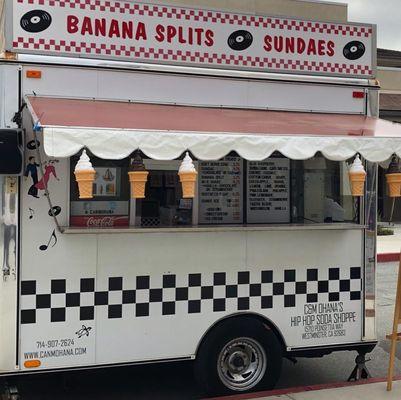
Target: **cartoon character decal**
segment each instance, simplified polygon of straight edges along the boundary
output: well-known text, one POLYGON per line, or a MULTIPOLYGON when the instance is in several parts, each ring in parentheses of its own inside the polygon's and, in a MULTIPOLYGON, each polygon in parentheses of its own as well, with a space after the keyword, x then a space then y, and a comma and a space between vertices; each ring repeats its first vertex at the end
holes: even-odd
POLYGON ((24 174, 26 180, 30 175, 33 182, 28 191, 28 195, 32 196, 36 198, 39 198, 38 194, 38 190, 36 186, 38 183, 38 170, 39 164, 36 163, 35 157, 32 156, 28 158, 29 162, 26 167, 24 174))
POLYGON ((44 174, 39 181, 38 174, 38 169, 40 166, 36 161, 35 156, 29 156, 29 162, 26 166, 25 170, 24 175, 26 179, 30 176, 33 182, 28 191, 28 195, 33 196, 31 197, 39 198, 39 190, 45 191, 52 176, 58 181, 60 180, 57 176, 55 165, 60 160, 50 160, 43 163, 44 170, 44 174))
POLYGON ((42 178, 35 184, 35 188, 41 190, 46 190, 49 181, 52 175, 57 181, 61 180, 57 177, 55 166, 54 164, 59 161, 57 160, 51 160, 49 161, 45 161, 44 164, 44 174, 42 178))

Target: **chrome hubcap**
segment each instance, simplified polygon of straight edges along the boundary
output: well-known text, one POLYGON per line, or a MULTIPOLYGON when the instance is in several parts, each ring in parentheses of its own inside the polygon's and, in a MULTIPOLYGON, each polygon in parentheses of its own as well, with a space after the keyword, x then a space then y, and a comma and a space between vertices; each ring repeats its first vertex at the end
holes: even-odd
POLYGON ((262 346, 257 342, 250 338, 237 338, 226 344, 219 354, 218 361, 218 373, 221 380, 224 385, 231 390, 242 391, 249 390, 258 384, 263 377, 266 371, 266 355, 262 346))

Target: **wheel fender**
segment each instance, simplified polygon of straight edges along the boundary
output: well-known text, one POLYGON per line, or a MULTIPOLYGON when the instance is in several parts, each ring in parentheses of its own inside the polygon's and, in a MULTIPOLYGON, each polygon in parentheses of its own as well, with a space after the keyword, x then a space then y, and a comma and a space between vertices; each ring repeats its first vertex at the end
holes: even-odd
POLYGON ((282 346, 283 354, 286 350, 287 346, 284 338, 281 332, 275 325, 271 320, 262 315, 255 313, 241 313, 243 314, 238 314, 226 316, 218 320, 208 328, 202 336, 200 340, 197 345, 195 353, 195 359, 202 345, 210 333, 216 329, 218 329, 225 324, 234 319, 242 320, 252 319, 260 322, 264 325, 267 330, 271 330, 276 336, 282 346))

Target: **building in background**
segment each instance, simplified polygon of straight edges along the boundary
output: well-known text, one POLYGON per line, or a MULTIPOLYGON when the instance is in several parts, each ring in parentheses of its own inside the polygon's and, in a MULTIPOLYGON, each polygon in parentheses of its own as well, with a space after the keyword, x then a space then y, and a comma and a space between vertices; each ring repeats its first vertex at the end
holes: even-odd
MULTIPOLYGON (((401 123, 401 52, 392 50, 382 49, 378 49, 378 78, 381 87, 380 96, 380 117, 394 122, 401 123)), ((380 168, 379 171, 378 206, 379 210, 379 220, 387 222, 391 220, 394 222, 401 222, 401 204, 396 199, 393 216, 391 217, 392 200, 386 194, 387 189, 384 174, 384 169, 380 168)))
POLYGON ((385 119, 401 123, 401 52, 392 50, 382 49, 378 49, 378 78, 381 84, 380 107, 380 116, 385 119))
POLYGON ((162 4, 176 5, 194 7, 205 7, 213 9, 225 10, 233 12, 252 13, 262 15, 273 15, 300 18, 323 21, 340 22, 347 22, 347 17, 348 11, 347 4, 329 2, 313 0, 165 0, 153 0, 148 2, 162 4))

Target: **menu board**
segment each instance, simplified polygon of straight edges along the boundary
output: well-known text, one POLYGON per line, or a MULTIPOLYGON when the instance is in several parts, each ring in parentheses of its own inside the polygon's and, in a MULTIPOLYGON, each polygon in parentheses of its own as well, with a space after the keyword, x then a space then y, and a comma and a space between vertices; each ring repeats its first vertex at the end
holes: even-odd
POLYGON ((247 185, 247 219, 248 223, 290 223, 289 178, 290 160, 285 158, 271 158, 258 162, 248 162, 247 185))
POLYGON ((228 156, 219 161, 207 162, 199 162, 199 224, 243 224, 243 215, 242 211, 243 203, 243 162, 240 157, 228 156))

